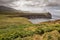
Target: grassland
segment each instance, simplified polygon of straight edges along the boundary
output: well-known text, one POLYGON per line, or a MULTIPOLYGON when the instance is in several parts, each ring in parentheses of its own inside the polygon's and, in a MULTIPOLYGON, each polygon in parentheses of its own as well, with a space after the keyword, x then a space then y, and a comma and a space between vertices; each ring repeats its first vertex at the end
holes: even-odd
POLYGON ((0 40, 60 40, 60 20, 53 21, 45 22, 37 24, 33 24, 29 21, 28 20, 27 18, 19 17, 6 17, 9 15, 0 15, 0 40))

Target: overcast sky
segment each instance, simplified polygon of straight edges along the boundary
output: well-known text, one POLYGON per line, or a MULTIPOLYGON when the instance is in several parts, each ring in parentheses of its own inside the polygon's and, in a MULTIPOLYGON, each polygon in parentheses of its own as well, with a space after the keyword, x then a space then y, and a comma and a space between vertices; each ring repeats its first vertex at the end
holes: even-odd
MULTIPOLYGON (((51 6, 51 5, 55 5, 55 6, 57 5, 60 6, 60 0, 0 0, 0 7, 1 5, 9 6, 9 7, 16 8, 16 9, 27 9, 27 7, 31 6, 30 7, 40 7, 40 6, 46 6, 46 5, 50 5, 51 6), (28 6, 26 7, 26 6, 28 6), (25 7, 25 8, 24 7, 25 7)), ((39 9, 39 8, 36 8, 39 9)), ((30 8, 30 9, 32 9, 30 8)))
MULTIPOLYGON (((23 1, 24 4, 24 0, 0 0, 0 5, 4 5, 4 4, 11 4, 12 2, 16 2, 19 1, 19 2, 22 2, 23 1)), ((49 1, 50 3, 57 3, 57 4, 60 4, 60 0, 27 0, 27 1, 34 1, 34 2, 39 2, 39 5, 42 1, 45 1, 46 2, 46 1, 49 1)), ((25 0, 26 1, 26 0, 25 0)), ((30 3, 31 3, 31 2, 30 3)))
POLYGON ((0 0, 0 5, 5 4, 12 3, 10 2, 18 1, 16 0, 0 0))

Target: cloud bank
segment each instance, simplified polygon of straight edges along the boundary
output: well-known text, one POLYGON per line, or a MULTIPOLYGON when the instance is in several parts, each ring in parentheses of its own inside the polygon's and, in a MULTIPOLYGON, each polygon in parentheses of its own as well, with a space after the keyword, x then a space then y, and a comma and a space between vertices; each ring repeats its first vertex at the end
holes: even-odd
MULTIPOLYGON (((1 5, 10 7, 20 10, 32 10, 30 9, 35 10, 39 10, 39 7, 44 6, 60 6, 60 0, 0 0, 0 7, 1 5), (29 7, 30 7, 30 8, 29 9, 29 7)), ((40 9, 41 9, 41 8, 40 7, 40 9)), ((42 10, 43 10, 43 9, 42 8, 42 10)))

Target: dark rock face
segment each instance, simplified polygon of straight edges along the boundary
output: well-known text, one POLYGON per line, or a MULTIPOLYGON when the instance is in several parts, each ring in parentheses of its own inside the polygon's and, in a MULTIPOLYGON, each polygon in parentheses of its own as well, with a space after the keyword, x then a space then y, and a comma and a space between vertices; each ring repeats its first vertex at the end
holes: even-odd
POLYGON ((52 15, 48 12, 46 13, 25 13, 22 15, 21 16, 21 17, 25 17, 30 19, 33 18, 31 19, 40 18, 46 18, 51 19, 52 17, 52 15))

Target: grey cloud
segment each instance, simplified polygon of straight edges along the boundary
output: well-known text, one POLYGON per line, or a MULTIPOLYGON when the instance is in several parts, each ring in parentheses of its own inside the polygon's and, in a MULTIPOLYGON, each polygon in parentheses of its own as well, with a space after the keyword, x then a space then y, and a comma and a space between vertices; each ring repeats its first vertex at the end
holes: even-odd
POLYGON ((6 4, 10 3, 14 1, 18 1, 16 0, 0 0, 0 4, 6 4))
MULTIPOLYGON (((35 6, 43 5, 43 4, 48 4, 46 6, 60 6, 60 0, 25 0, 27 2, 27 1, 33 1, 33 3, 30 3, 31 4, 27 3, 29 6, 30 4, 32 5, 32 4, 34 4, 35 6), (38 4, 35 3, 38 2, 38 4), (43 4, 41 4, 43 2, 43 4), (40 3, 41 2, 41 3, 40 3)), ((13 2, 19 1, 20 2, 20 0, 0 0, 0 5, 14 6, 15 7, 16 5, 19 6, 20 4, 18 5, 16 3, 12 3, 13 2), (10 5, 11 4, 11 5, 10 5)), ((24 1, 24 0, 21 0, 21 1, 24 1)))

